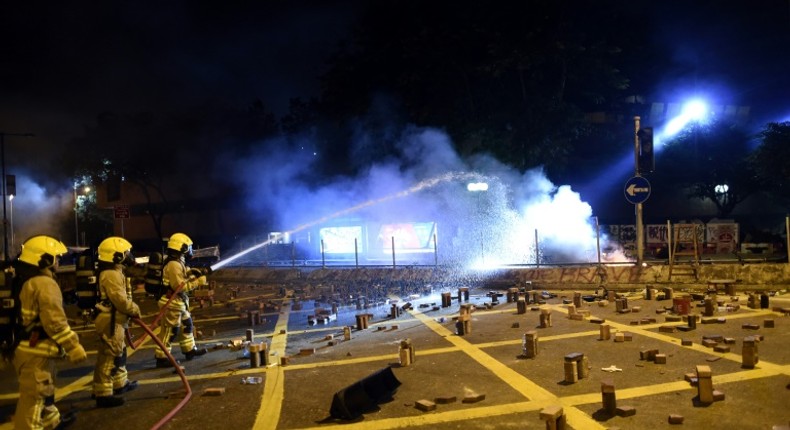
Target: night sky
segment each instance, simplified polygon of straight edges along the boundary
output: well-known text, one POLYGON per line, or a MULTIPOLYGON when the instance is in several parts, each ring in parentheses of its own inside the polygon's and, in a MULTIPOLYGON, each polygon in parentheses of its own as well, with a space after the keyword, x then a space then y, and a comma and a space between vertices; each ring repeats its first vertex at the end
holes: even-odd
POLYGON ((1 8, 0 41, 0 132, 35 132, 36 139, 20 143, 8 138, 9 159, 18 160, 14 153, 20 145, 42 148, 61 145, 82 132, 84 125, 93 123, 100 112, 165 111, 212 103, 245 107, 258 98, 277 113, 284 114, 290 97, 316 96, 318 88, 316 77, 323 72, 323 59, 347 33, 356 9, 345 2, 299 2, 298 8, 288 1, 244 2, 122 2, 96 2, 52 3, 45 6, 20 2, 7 3, 1 8))
MULTIPOLYGON (((6 160, 11 171, 28 170, 38 181, 57 180, 68 186, 68 178, 48 178, 47 165, 68 149, 67 143, 95 123, 98 114, 108 111, 126 113, 147 111, 164 113, 208 104, 243 108, 260 99, 269 110, 280 116, 287 113, 288 101, 294 97, 320 97, 318 77, 327 70, 325 61, 352 32, 355 21, 375 2, 349 1, 257 1, 239 2, 165 1, 57 2, 44 5, 28 2, 6 2, 0 9, 0 133, 36 133, 33 139, 10 137, 6 139, 6 160)), ((636 9, 642 19, 632 23, 651 42, 650 52, 624 53, 635 61, 627 70, 633 86, 651 101, 678 102, 691 95, 707 95, 714 103, 750 106, 756 125, 790 119, 790 0, 742 1, 669 1, 654 2, 602 1, 600 7, 636 9)), ((492 9, 507 2, 491 2, 492 9)))
MULTIPOLYGON (((39 137, 23 144, 41 147, 64 144, 104 111, 128 112, 171 109, 208 103, 246 105, 260 98, 270 110, 284 115, 290 97, 318 96, 317 78, 324 70, 324 60, 350 32, 351 26, 368 2, 338 1, 192 2, 59 2, 43 5, 26 2, 8 2, 3 6, 0 33, 0 132, 33 132, 39 137)), ((776 104, 790 99, 790 4, 785 0, 754 1, 661 1, 626 7, 642 7, 646 21, 633 24, 651 33, 657 49, 670 53, 669 61, 657 56, 656 64, 644 65, 645 75, 631 77, 636 82, 650 78, 652 98, 673 100, 686 91, 713 92, 724 103, 752 105, 761 113, 773 115, 790 114, 790 109, 776 104)), ((601 2, 602 7, 626 5, 622 2, 601 2)), ((7 142, 16 151, 20 143, 7 142)), ((12 152, 9 159, 18 160, 12 152)))

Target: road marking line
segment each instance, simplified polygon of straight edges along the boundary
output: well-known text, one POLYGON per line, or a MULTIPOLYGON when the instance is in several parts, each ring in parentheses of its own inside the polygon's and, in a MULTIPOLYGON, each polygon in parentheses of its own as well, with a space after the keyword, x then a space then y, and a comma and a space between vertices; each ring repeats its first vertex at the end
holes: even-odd
MULTIPOLYGON (((266 373, 263 393, 260 406, 255 419, 253 429, 276 430, 278 425, 284 399, 284 371, 280 363, 275 363, 273 367, 269 368, 266 373)), ((275 327, 269 352, 270 361, 273 357, 278 359, 285 356, 287 340, 287 330, 290 313, 290 302, 283 301, 283 308, 284 310, 280 313, 275 327)))

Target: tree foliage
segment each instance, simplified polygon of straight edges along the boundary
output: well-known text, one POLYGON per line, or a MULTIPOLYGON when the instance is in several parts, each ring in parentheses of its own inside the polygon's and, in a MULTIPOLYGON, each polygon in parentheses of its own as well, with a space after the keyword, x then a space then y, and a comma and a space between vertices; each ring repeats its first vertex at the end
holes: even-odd
MULTIPOLYGON (((150 217, 154 231, 163 238, 162 223, 164 217, 175 212, 182 201, 198 198, 206 198, 230 192, 230 186, 214 169, 213 165, 219 154, 227 154, 232 157, 243 158, 251 147, 265 138, 279 133, 278 123, 273 115, 257 100, 246 110, 206 108, 170 115, 157 115, 149 112, 130 114, 104 113, 98 116, 95 126, 87 127, 83 136, 73 139, 70 143, 72 158, 64 161, 70 164, 80 182, 91 182, 110 191, 122 182, 132 185, 143 198, 142 211, 150 217)), ((86 219, 91 214, 83 214, 86 219)))
POLYGON ((790 122, 782 122, 780 123, 769 123, 759 135, 760 144, 754 152, 750 160, 755 169, 756 179, 762 188, 786 202, 790 202, 790 122))
POLYGON ((545 1, 499 4, 495 7, 483 2, 432 2, 378 2, 363 17, 352 41, 332 58, 330 71, 323 77, 323 109, 339 118, 366 114, 379 96, 391 97, 407 116, 406 120, 417 125, 446 127, 462 155, 487 152, 521 170, 544 164, 548 171, 562 171, 570 166, 575 144, 591 132, 583 116, 584 111, 615 108, 628 86, 628 80, 618 68, 623 44, 631 44, 636 38, 615 38, 616 29, 628 31, 627 8, 602 8, 593 4, 545 1))
POLYGON ((752 135, 740 126, 721 121, 714 121, 708 124, 698 124, 688 127, 674 138, 668 141, 658 154, 656 176, 671 188, 683 189, 688 197, 712 202, 717 209, 717 216, 726 217, 743 201, 757 192, 758 187, 754 177, 754 167, 749 158, 754 139, 752 135))

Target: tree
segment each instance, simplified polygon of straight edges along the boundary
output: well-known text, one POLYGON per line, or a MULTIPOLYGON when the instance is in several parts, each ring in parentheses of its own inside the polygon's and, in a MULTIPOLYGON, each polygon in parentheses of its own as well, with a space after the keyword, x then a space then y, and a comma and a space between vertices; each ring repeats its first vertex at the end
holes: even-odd
POLYGON ((157 239, 163 237, 162 225, 165 217, 186 208, 191 200, 217 200, 234 192, 232 186, 220 175, 216 175, 214 161, 224 155, 235 159, 242 158, 259 142, 279 132, 279 125, 274 117, 259 100, 245 110, 204 107, 168 115, 156 115, 149 113, 123 114, 105 113, 98 116, 96 125, 86 128, 84 135, 71 141, 69 145, 73 156, 67 161, 79 181, 105 186, 110 194, 122 182, 132 185, 143 198, 138 208, 149 216, 157 239))
POLYGON ((780 123, 769 123, 760 134, 760 144, 752 154, 751 161, 758 182, 761 188, 786 202, 790 201, 790 121, 780 123))
POLYGON ((718 217, 726 217, 743 201, 758 191, 750 158, 753 137, 740 126, 720 121, 714 121, 708 124, 695 124, 668 141, 657 155, 655 176, 670 188, 685 189, 687 197, 710 201, 715 205, 718 217))
POLYGON ((323 78, 323 111, 339 119, 366 114, 381 96, 390 97, 406 116, 405 121, 421 126, 445 127, 462 155, 487 152, 519 169, 545 165, 549 172, 572 169, 574 145, 591 132, 582 114, 590 109, 603 110, 616 107, 628 86, 628 79, 618 70, 623 44, 633 42, 638 37, 615 37, 616 29, 633 32, 632 19, 620 8, 605 8, 598 5, 546 1, 501 4, 496 7, 480 2, 429 2, 406 1, 402 2, 375 2, 363 17, 352 41, 333 56, 329 72, 323 78))

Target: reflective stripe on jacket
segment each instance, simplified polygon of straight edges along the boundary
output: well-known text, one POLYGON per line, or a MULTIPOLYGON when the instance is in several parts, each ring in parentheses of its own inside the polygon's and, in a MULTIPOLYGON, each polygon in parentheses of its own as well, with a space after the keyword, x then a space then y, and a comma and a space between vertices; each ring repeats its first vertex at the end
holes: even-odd
POLYGON ((169 309, 186 311, 189 306, 188 292, 199 287, 197 279, 188 277, 186 266, 182 258, 177 260, 173 259, 169 259, 166 263, 163 269, 163 284, 167 293, 160 298, 159 305, 162 306, 167 302, 174 291, 183 284, 183 286, 178 295, 170 302, 169 309))
POLYGON ((20 293, 20 313, 22 320, 22 324, 30 334, 29 338, 20 342, 18 349, 34 355, 49 357, 62 357, 69 351, 79 345, 78 335, 70 328, 63 306, 62 294, 51 270, 47 268, 41 270, 40 274, 29 279, 23 284, 20 293))

